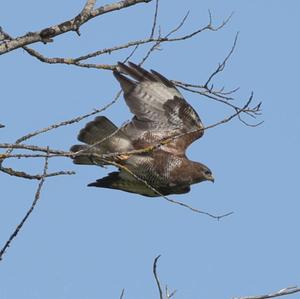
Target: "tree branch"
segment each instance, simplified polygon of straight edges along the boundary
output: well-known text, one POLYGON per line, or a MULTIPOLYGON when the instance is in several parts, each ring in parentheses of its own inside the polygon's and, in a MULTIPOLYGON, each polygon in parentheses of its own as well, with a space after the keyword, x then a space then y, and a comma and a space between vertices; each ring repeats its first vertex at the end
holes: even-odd
MULTIPOLYGON (((159 33, 158 37, 154 38, 154 31, 156 26, 158 9, 158 1, 156 4, 155 16, 154 19, 150 38, 143 39, 139 40, 131 41, 124 44, 108 48, 106 48, 75 58, 47 57, 35 50, 26 46, 23 46, 23 49, 30 55, 36 58, 42 62, 52 64, 60 64, 73 65, 78 67, 91 68, 101 69, 106 70, 114 70, 116 66, 114 65, 103 64, 87 63, 81 61, 98 56, 111 53, 132 47, 134 47, 134 51, 141 45, 154 43, 149 50, 141 62, 140 65, 147 59, 151 52, 158 48, 161 43, 170 42, 176 42, 185 40, 193 37, 207 30, 213 31, 217 31, 224 27, 229 21, 231 17, 231 15, 218 26, 213 26, 212 21, 211 15, 209 12, 209 21, 207 25, 196 30, 191 33, 182 36, 171 38, 169 37, 172 35, 182 27, 188 15, 188 12, 179 25, 163 37, 159 33)), ((13 38, 0 27, 0 32, 5 38, 9 40, 13 40, 13 38)))
MULTIPOLYGON (((8 147, 7 144, 2 144, 2 148, 9 148, 4 154, 0 154, 0 171, 9 175, 27 179, 32 179, 41 180, 42 176, 41 174, 32 175, 22 171, 17 171, 11 168, 3 167, 3 161, 10 156, 14 148, 25 149, 35 151, 40 151, 45 152, 45 147, 29 146, 19 144, 31 138, 57 128, 75 123, 80 121, 88 117, 103 111, 107 109, 117 101, 122 91, 119 91, 113 100, 105 106, 99 109, 96 109, 91 112, 81 116, 65 121, 54 124, 50 126, 25 135, 20 138, 16 140, 15 144, 12 145, 12 147, 8 147)), ((53 173, 47 174, 46 177, 61 175, 71 175, 76 173, 72 171, 59 171, 53 173)), ((55 150, 51 150, 52 153, 59 153, 63 156, 65 152, 55 150)), ((47 154, 48 158, 50 157, 49 151, 47 154)))
POLYGON ((24 217, 18 225, 14 231, 11 235, 8 240, 3 247, 0 252, 0 262, 3 258, 3 256, 5 252, 10 245, 14 238, 16 238, 19 232, 27 220, 30 215, 33 211, 40 197, 41 190, 45 181, 46 175, 47 175, 48 165, 48 157, 46 157, 42 176, 35 194, 34 199, 31 206, 27 212, 24 217))
POLYGON ((164 299, 163 296, 163 294, 159 279, 157 272, 157 265, 158 259, 159 259, 161 255, 159 255, 154 259, 153 268, 153 275, 154 275, 157 286, 159 293, 159 295, 160 299, 164 299))
POLYGON ((163 293, 162 288, 157 271, 157 264, 159 259, 161 255, 159 255, 154 259, 153 266, 153 273, 157 286, 159 293, 159 299, 169 299, 173 297, 177 291, 175 289, 173 292, 169 293, 168 287, 166 284, 165 289, 165 297, 163 293))
POLYGON ((155 33, 156 26, 158 13, 159 7, 159 0, 156 0, 156 3, 154 16, 153 23, 151 31, 150 38, 153 38, 155 33))
POLYGON ((96 0, 88 0, 85 5, 82 11, 75 17, 62 23, 34 32, 29 32, 22 36, 6 41, 2 41, 0 44, 0 55, 7 53, 18 48, 23 47, 32 43, 41 42, 45 43, 52 42, 54 37, 65 33, 70 31, 74 31, 79 33, 79 28, 85 23, 95 17, 118 10, 126 8, 135 5, 139 3, 148 3, 153 0, 125 0, 118 2, 110 4, 105 5, 95 9, 93 9, 96 0))
POLYGON ((125 290, 124 288, 123 288, 120 295, 120 299, 123 299, 124 298, 125 290))
POLYGON ((300 292, 300 288, 299 288, 295 286, 291 287, 288 287, 280 290, 274 293, 267 294, 254 296, 237 297, 233 297, 233 299, 267 299, 272 298, 289 295, 300 292))

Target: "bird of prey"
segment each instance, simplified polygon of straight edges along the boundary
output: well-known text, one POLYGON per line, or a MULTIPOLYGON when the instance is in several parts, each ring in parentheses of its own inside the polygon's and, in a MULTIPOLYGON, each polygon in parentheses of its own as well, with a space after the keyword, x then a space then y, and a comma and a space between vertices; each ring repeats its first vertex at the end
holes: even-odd
POLYGON ((116 126, 107 118, 103 116, 98 116, 81 130, 77 139, 85 144, 71 146, 71 151, 74 152, 73 160, 74 164, 99 165, 112 164, 119 167, 119 171, 115 171, 100 179, 88 185, 98 187, 116 189, 152 197, 173 194, 182 194, 190 191, 190 185, 204 181, 214 181, 211 170, 203 164, 189 160, 185 153, 188 146, 204 134, 203 125, 197 113, 187 102, 171 81, 152 69, 150 72, 131 62, 126 65, 119 62, 117 68, 113 73, 121 85, 126 103, 134 116, 129 123, 120 128, 116 126), (146 149, 152 146, 152 150, 138 153, 129 153, 132 151, 146 149), (101 159, 101 155, 115 153, 105 160, 101 159))

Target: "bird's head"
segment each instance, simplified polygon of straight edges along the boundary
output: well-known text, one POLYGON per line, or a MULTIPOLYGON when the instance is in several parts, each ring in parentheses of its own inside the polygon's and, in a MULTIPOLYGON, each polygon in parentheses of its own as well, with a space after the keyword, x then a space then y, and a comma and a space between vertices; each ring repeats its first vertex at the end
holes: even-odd
POLYGON ((212 174, 212 171, 205 165, 201 163, 197 162, 193 162, 194 174, 194 182, 197 183, 204 181, 209 181, 214 182, 214 178, 212 174))

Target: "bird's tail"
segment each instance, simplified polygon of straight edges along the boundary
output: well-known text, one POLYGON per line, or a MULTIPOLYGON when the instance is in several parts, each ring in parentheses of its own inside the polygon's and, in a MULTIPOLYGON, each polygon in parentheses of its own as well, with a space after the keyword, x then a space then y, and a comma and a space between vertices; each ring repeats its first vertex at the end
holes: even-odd
POLYGON ((132 144, 129 138, 120 130, 107 118, 103 116, 98 116, 92 121, 87 124, 80 132, 78 136, 78 140, 86 144, 81 144, 73 145, 70 150, 75 153, 82 150, 82 155, 75 156, 73 162, 76 164, 95 164, 102 165, 106 164, 105 161, 96 156, 97 155, 112 153, 120 153, 132 150, 133 148, 132 144))

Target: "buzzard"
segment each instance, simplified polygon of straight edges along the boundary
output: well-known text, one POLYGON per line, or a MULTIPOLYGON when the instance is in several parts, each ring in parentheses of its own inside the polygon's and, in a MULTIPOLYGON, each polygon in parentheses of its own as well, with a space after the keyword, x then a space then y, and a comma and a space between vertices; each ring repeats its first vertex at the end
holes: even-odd
POLYGON ((126 103, 134 116, 130 122, 121 128, 116 127, 107 117, 98 116, 81 130, 77 139, 85 144, 71 146, 71 151, 75 153, 73 159, 74 164, 99 165, 111 164, 119 166, 119 171, 115 171, 100 179, 88 185, 98 187, 116 189, 152 197, 173 194, 182 194, 190 191, 190 185, 204 181, 214 181, 211 170, 202 163, 192 161, 187 158, 185 152, 188 146, 204 134, 203 125, 197 113, 187 102, 176 88, 173 83, 159 73, 153 70, 149 72, 130 61, 127 65, 119 62, 117 69, 113 74, 121 85, 126 103), (130 151, 146 149, 154 145, 158 145, 150 150, 138 153, 128 154, 130 151), (107 160, 99 159, 100 154, 119 153, 111 156, 107 160))

